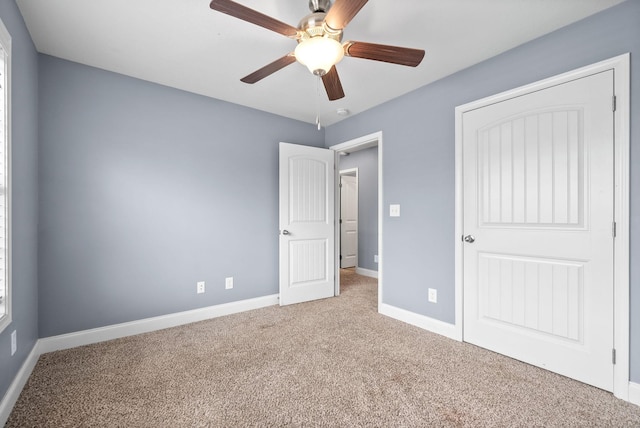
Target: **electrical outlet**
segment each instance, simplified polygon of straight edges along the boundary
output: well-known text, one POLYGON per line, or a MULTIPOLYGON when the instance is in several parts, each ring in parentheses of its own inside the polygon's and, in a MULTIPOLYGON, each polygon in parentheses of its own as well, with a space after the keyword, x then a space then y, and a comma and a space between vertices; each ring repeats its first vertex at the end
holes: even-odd
POLYGON ((398 204, 394 204, 390 205, 390 217, 400 217, 400 205, 398 204))
POLYGON ((428 291, 428 301, 432 303, 437 303, 437 289, 429 288, 428 291))
POLYGON ((17 349, 17 332, 15 329, 11 334, 11 354, 12 356, 16 353, 17 349))
POLYGON ((233 289, 233 277, 228 277, 226 278, 225 279, 225 289, 233 289))
POLYGON ((374 255, 374 263, 379 263, 379 257, 378 255, 374 255))
POLYGON ((197 292, 198 294, 205 293, 205 281, 201 281, 197 282, 197 292))

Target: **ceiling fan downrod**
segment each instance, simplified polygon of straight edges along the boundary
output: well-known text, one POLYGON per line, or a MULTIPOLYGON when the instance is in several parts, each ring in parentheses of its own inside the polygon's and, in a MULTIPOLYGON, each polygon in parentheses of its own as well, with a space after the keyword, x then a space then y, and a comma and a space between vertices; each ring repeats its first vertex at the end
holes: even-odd
POLYGON ((328 12, 328 11, 331 6, 331 0, 309 0, 309 9, 310 9, 312 13, 321 12, 325 13, 328 12))

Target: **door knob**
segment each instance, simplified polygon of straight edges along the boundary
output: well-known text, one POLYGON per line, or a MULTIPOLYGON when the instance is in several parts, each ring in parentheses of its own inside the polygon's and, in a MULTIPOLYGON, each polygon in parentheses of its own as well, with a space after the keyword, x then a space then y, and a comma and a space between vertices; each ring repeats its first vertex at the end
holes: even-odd
POLYGON ((290 235, 290 232, 287 230, 283 230, 282 233, 284 235, 290 235))
POLYGON ((476 240, 475 239, 472 235, 468 235, 464 236, 463 240, 468 243, 472 243, 476 240))

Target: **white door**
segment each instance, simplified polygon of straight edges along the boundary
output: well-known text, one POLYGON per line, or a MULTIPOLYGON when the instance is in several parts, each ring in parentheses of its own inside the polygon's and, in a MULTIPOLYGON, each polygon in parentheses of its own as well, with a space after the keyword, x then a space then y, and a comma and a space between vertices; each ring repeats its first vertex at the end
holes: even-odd
POLYGON ((340 208, 341 216, 340 220, 341 236, 341 244, 340 242, 341 254, 340 265, 342 269, 357 266, 358 254, 358 180, 356 176, 346 175, 341 175, 340 190, 340 208))
POLYGON ((613 71, 606 71, 468 112, 463 115, 464 268, 464 340, 610 391, 613 387, 613 258, 614 154, 612 97, 613 93, 613 71))
POLYGON ((334 197, 335 169, 334 152, 330 150, 293 144, 280 143, 279 168, 280 207, 279 216, 280 240, 279 244, 280 266, 280 306, 334 296, 335 276, 334 197))

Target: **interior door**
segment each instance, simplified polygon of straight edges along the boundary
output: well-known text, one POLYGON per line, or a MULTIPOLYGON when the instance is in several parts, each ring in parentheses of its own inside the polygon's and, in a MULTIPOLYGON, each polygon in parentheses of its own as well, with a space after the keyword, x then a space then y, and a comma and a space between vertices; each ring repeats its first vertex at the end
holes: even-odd
POLYGON ((334 296, 335 284, 335 227, 334 198, 335 168, 334 151, 326 149, 285 143, 280 143, 279 153, 279 186, 280 190, 279 203, 279 216, 280 238, 279 244, 280 262, 280 306, 334 296))
POLYGON ((613 231, 614 208, 613 71, 607 71, 464 113, 463 119, 464 256, 464 340, 610 391, 613 387, 613 231))
POLYGON ((348 175, 341 175, 340 190, 340 208, 341 216, 340 221, 341 235, 341 241, 340 245, 341 251, 341 255, 340 264, 341 268, 348 268, 357 266, 358 254, 358 180, 356 176, 348 175))

